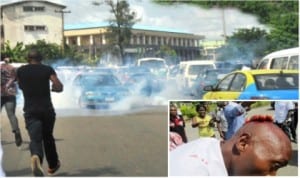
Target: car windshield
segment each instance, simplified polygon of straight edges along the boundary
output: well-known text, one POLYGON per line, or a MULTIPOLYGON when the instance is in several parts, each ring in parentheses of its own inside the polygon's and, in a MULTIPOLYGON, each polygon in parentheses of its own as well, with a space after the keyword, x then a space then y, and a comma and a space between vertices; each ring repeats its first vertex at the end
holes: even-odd
POLYGON ((120 83, 118 79, 112 75, 88 75, 84 76, 80 76, 77 80, 76 82, 83 86, 87 87, 102 86, 113 86, 120 85, 120 83))
POLYGON ((254 77, 258 90, 277 90, 294 89, 298 89, 298 74, 262 74, 258 75, 255 75, 254 77))
POLYGON ((209 69, 213 69, 213 65, 191 65, 189 68, 189 72, 187 72, 191 75, 197 75, 200 71, 209 69))
POLYGON ((159 60, 149 60, 145 61, 141 61, 140 66, 146 67, 149 68, 153 68, 157 69, 160 68, 164 68, 165 66, 164 62, 159 60))

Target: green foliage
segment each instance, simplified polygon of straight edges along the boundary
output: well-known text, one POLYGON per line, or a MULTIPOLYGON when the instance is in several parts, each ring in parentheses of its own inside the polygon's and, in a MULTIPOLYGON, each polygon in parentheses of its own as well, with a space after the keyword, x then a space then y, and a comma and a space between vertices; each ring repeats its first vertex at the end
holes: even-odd
POLYGON ((25 46, 25 51, 27 51, 33 48, 36 48, 43 56, 43 60, 47 61, 47 60, 55 62, 53 61, 55 61, 62 58, 63 57, 61 51, 61 47, 58 45, 54 43, 48 43, 44 40, 39 40, 35 43, 33 43, 25 46))
MULTIPOLYGON (((298 46, 299 36, 298 38, 299 26, 299 0, 279 1, 201 1, 197 0, 185 1, 171 0, 167 1, 163 0, 154 0, 154 2, 164 5, 168 5, 178 3, 192 4, 193 5, 200 6, 203 8, 236 8, 241 10, 242 12, 254 14, 258 17, 258 21, 272 28, 266 37, 263 33, 264 38, 256 43, 261 48, 260 43, 262 43, 263 50, 257 49, 253 49, 256 50, 254 57, 263 55, 263 51, 264 49, 265 53, 264 54, 281 49, 289 48, 298 46)), ((247 37, 254 39, 251 42, 255 40, 255 36, 251 35, 247 37)), ((232 38, 238 38, 235 33, 232 38)), ((247 31, 251 34, 255 34, 252 31, 247 31)), ((245 39, 246 36, 241 37, 245 39)), ((249 45, 244 47, 248 47, 249 45)))
MULTIPOLYGON (((108 0, 104 2, 111 8, 110 11, 114 16, 115 17, 108 20, 108 21, 110 25, 108 29, 109 33, 107 35, 107 40, 109 44, 112 48, 110 49, 117 50, 122 60, 123 64, 125 59, 125 54, 124 49, 126 46, 130 44, 131 32, 132 27, 138 20, 136 17, 136 13, 130 10, 129 4, 126 0, 117 1, 115 4, 113 0, 108 0)), ((113 51, 114 53, 117 51, 113 51)))
POLYGON ((177 56, 176 51, 169 46, 165 45, 160 46, 160 49, 156 52, 156 56, 159 56, 163 58, 170 58, 175 57, 177 56))
POLYGON ((195 109, 195 105, 191 105, 193 104, 189 105, 181 105, 180 108, 181 111, 183 116, 187 116, 188 119, 190 119, 197 115, 197 113, 195 109))
POLYGON ((222 61, 229 60, 233 61, 236 60, 243 61, 246 63, 254 59, 260 58, 265 55, 268 48, 268 44, 267 32, 258 28, 254 28, 250 29, 240 29, 232 35, 233 36, 227 38, 227 42, 226 45, 221 48, 219 52, 220 54, 218 58, 218 60, 224 60, 222 61))
POLYGON ((2 55, 4 53, 10 56, 11 60, 11 62, 26 62, 25 56, 25 52, 23 43, 19 42, 17 43, 15 47, 12 48, 10 44, 10 41, 7 41, 6 43, 5 41, 4 48, 1 52, 2 55))

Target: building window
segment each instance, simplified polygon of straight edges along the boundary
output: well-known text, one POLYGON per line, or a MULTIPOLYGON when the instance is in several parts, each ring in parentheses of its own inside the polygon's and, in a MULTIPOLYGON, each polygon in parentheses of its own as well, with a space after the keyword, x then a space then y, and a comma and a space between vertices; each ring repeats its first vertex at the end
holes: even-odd
POLYGON ((43 11, 45 11, 45 7, 41 6, 23 6, 23 11, 26 12, 43 11))
POLYGON ((25 31, 46 31, 46 26, 38 25, 37 26, 31 25, 25 25, 24 28, 25 31))
POLYGON ((149 45, 149 40, 150 42, 149 37, 150 36, 145 36, 145 44, 148 45, 149 45))

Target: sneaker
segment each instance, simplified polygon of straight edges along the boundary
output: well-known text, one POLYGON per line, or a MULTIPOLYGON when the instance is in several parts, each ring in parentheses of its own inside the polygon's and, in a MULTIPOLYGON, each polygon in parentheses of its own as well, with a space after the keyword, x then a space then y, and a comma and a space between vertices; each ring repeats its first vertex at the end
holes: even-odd
POLYGON ((23 141, 22 140, 21 134, 22 133, 18 132, 13 133, 15 134, 15 143, 17 147, 20 147, 21 146, 23 141))
POLYGON ((59 160, 58 159, 57 165, 53 168, 48 168, 48 174, 51 175, 52 175, 60 168, 61 164, 59 160))
POLYGON ((32 172, 35 177, 43 177, 44 175, 44 174, 41 164, 40 159, 37 155, 33 155, 31 158, 31 164, 32 172))

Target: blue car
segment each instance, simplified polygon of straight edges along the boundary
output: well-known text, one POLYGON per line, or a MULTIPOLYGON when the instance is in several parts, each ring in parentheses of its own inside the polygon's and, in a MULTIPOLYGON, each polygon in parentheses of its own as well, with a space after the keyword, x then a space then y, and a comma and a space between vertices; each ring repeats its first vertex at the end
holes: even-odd
POLYGON ((125 88, 117 78, 113 74, 105 73, 88 73, 86 74, 81 74, 76 77, 74 81, 73 85, 80 87, 81 93, 79 99, 79 106, 83 108, 110 108, 114 104, 121 101, 130 95, 129 90, 125 88))

